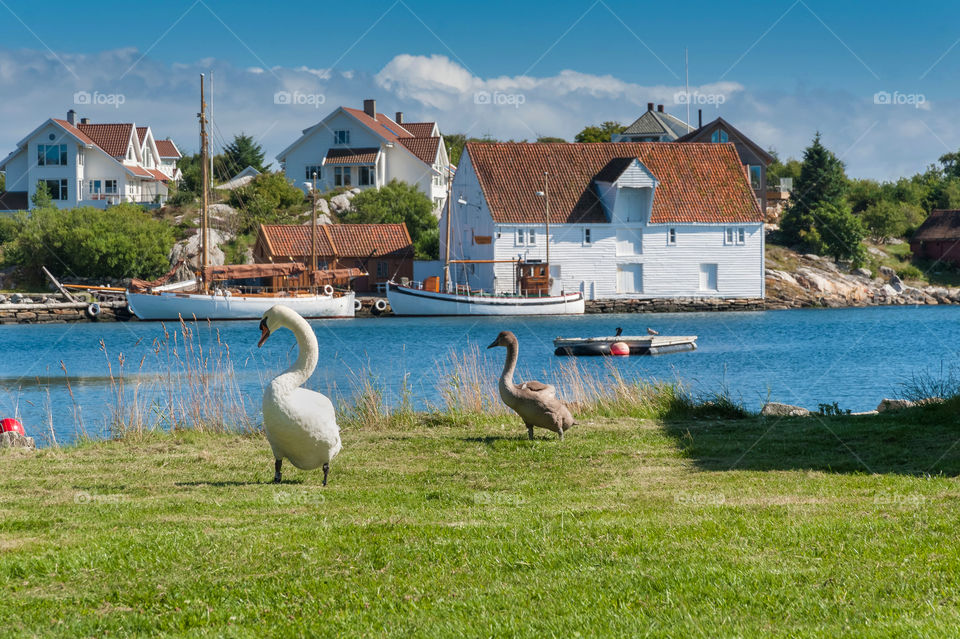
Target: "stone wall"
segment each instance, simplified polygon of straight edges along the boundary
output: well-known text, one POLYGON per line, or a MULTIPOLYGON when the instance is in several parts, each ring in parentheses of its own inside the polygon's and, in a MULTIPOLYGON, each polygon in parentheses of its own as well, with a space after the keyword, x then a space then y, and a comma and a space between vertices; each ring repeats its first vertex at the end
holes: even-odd
POLYGON ((32 324, 63 323, 85 321, 125 321, 133 319, 125 301, 121 302, 99 302, 100 313, 95 319, 91 319, 87 313, 88 303, 76 303, 62 302, 18 304, 8 303, 0 304, 0 324, 32 324))
POLYGON ((729 311, 755 311, 764 310, 766 306, 763 299, 728 299, 706 298, 663 298, 659 299, 611 299, 591 300, 585 301, 585 313, 655 313, 678 312, 729 311))

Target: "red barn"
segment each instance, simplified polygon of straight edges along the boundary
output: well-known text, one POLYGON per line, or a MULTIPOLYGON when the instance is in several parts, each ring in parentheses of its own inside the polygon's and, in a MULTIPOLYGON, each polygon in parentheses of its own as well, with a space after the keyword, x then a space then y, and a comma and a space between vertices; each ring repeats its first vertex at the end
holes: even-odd
POLYGON ((955 265, 960 264, 960 210, 934 210, 922 225, 915 232, 909 244, 914 257, 924 259, 937 260, 955 265))

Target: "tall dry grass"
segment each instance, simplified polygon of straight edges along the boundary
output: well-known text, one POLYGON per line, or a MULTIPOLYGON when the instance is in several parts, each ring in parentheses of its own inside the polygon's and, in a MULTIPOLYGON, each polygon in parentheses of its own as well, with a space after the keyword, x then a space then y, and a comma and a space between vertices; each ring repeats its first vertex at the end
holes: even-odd
POLYGON ((220 339, 219 330, 196 320, 189 322, 181 320, 172 330, 165 324, 161 324, 163 334, 148 344, 137 341, 136 365, 131 371, 127 355, 122 352, 113 357, 106 342, 100 340, 100 349, 104 354, 110 385, 110 400, 106 426, 112 437, 119 438, 142 434, 154 430, 174 430, 190 428, 202 431, 250 431, 252 427, 245 400, 239 389, 228 345, 220 339), (209 345, 205 348, 199 332, 208 330, 209 345))

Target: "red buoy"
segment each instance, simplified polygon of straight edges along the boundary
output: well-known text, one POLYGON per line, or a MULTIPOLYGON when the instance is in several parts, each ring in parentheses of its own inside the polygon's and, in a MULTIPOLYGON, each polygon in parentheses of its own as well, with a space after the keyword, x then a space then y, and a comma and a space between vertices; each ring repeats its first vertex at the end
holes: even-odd
POLYGON ((10 418, 6 418, 0 421, 0 432, 16 432, 23 436, 26 436, 22 423, 16 419, 10 418))
POLYGON ((623 342, 616 342, 611 344, 610 351, 611 355, 616 356, 630 356, 630 350, 629 345, 623 342))

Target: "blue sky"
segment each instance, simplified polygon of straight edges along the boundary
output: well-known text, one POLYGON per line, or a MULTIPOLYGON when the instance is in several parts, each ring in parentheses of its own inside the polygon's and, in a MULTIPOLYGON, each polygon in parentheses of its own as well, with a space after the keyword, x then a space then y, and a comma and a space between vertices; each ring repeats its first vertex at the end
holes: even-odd
POLYGON ((960 148, 958 72, 960 68, 960 4, 947 2, 901 3, 840 3, 813 0, 661 3, 616 1, 439 3, 418 1, 290 3, 188 1, 146 5, 110 1, 82 7, 73 3, 0 1, 0 116, 0 156, 47 115, 63 116, 78 91, 123 96, 123 104, 84 105, 79 111, 97 121, 132 121, 151 125, 160 137, 171 136, 187 149, 194 149, 197 73, 213 69, 218 86, 214 104, 220 139, 243 130, 259 138, 271 157, 338 104, 358 106, 364 97, 376 97, 383 112, 402 110, 411 118, 437 120, 445 132, 464 131, 520 140, 551 134, 569 138, 584 125, 610 119, 630 122, 651 101, 665 104, 668 111, 685 118, 687 109, 675 99, 683 84, 683 48, 689 47, 691 88, 703 102, 705 121, 721 114, 766 147, 797 157, 817 129, 854 175, 887 179, 919 171, 946 151, 960 148), (323 97, 292 106, 274 104, 277 90, 323 97), (499 105, 477 104, 475 96, 482 91, 515 97, 499 105), (875 104, 876 93, 888 92, 896 104, 875 104))

